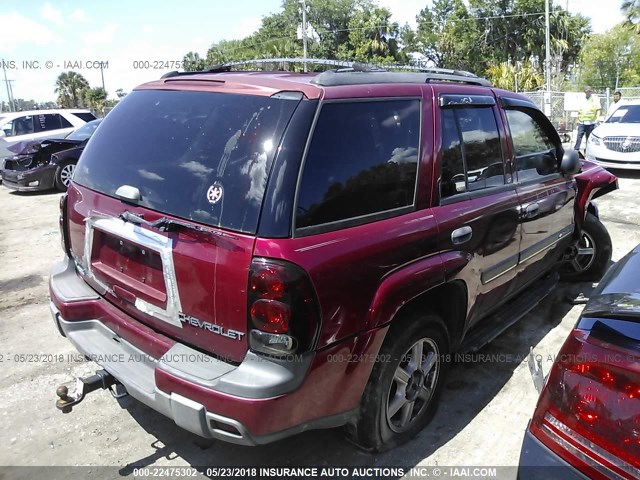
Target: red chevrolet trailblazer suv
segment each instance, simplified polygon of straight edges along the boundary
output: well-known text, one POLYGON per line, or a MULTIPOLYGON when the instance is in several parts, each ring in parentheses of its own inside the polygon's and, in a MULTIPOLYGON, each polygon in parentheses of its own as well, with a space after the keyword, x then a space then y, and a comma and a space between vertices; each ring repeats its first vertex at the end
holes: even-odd
POLYGON ((564 149, 550 121, 524 96, 492 88, 487 81, 466 72, 436 70, 404 73, 350 69, 311 74, 278 72, 233 72, 227 67, 199 73, 174 73, 136 88, 107 116, 85 148, 61 207, 60 224, 66 258, 55 267, 50 279, 51 311, 59 332, 104 369, 82 380, 75 395, 60 386, 57 407, 67 412, 91 390, 109 387, 115 395, 127 393, 199 435, 251 446, 271 442, 308 429, 346 426, 347 434, 363 448, 380 451, 412 438, 433 418, 451 352, 477 350, 534 307, 555 285, 560 273, 567 278, 598 277, 611 259, 611 240, 591 199, 618 187, 616 177, 564 149))

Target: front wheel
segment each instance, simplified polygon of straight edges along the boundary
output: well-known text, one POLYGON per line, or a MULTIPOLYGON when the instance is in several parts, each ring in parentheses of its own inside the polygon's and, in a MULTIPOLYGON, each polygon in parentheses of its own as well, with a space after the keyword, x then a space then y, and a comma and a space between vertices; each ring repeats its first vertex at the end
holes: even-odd
POLYGON ((566 254, 560 273, 562 279, 570 281, 596 281, 600 279, 606 271, 612 255, 612 244, 610 236, 606 228, 594 214, 587 213, 582 229, 581 236, 578 241, 571 246, 566 254))
POLYGON ((69 162, 62 165, 60 165, 56 171, 55 178, 55 185, 56 189, 63 192, 67 190, 71 181, 76 166, 76 162, 69 162))
POLYGON ((447 364, 448 352, 448 343, 444 334, 441 319, 433 314, 409 319, 397 325, 393 325, 380 351, 379 359, 374 367, 363 397, 360 414, 355 425, 348 431, 351 438, 358 446, 370 451, 381 452, 392 448, 409 440, 422 430, 431 420, 435 412, 447 364))

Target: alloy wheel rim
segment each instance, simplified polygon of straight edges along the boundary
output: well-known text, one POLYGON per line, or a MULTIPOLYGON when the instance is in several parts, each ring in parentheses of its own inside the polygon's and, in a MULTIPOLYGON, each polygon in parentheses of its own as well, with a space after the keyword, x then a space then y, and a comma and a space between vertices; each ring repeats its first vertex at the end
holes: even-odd
POLYGON ((62 182, 65 187, 68 187, 75 169, 75 165, 73 164, 69 164, 64 166, 61 170, 60 177, 62 182))
POLYGON ((396 433, 401 433, 408 430, 425 412, 432 398, 440 371, 440 354, 436 343, 431 338, 422 338, 412 345, 401 358, 393 377, 387 397, 386 408, 386 418, 389 428, 396 433))
POLYGON ((582 235, 577 245, 575 245, 572 257, 567 263, 568 267, 576 273, 580 273, 588 270, 594 262, 596 257, 596 245, 593 237, 586 232, 582 232, 582 235))

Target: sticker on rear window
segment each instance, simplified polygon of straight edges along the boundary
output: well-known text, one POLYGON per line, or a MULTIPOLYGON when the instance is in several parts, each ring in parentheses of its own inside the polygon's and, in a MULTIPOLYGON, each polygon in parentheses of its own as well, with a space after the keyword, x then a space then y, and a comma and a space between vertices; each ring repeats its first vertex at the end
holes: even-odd
POLYGON ((210 186, 207 192, 207 199, 209 203, 214 204, 218 203, 222 199, 224 191, 222 186, 219 182, 215 182, 214 184, 210 186))

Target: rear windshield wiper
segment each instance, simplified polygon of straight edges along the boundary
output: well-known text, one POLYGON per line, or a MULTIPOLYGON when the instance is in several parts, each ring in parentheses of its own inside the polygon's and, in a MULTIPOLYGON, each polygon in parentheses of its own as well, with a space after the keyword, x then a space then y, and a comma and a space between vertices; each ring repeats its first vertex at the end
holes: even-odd
POLYGON ((153 228, 157 228, 161 231, 174 231, 180 228, 184 228, 202 233, 208 233, 224 237, 238 238, 234 236, 217 230, 207 228, 194 224, 177 220, 171 219, 167 217, 162 217, 152 222, 144 219, 143 216, 134 214, 128 211, 125 211, 118 217, 123 220, 138 225, 144 225, 153 228))

